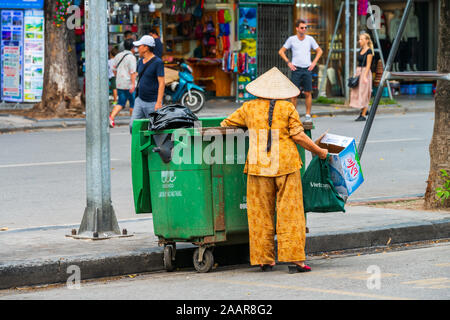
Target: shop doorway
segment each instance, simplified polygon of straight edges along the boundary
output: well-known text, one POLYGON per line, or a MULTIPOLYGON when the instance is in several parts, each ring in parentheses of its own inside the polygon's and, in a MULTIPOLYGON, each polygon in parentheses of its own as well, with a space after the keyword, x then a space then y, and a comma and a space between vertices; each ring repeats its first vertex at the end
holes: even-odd
POLYGON ((258 21, 257 58, 258 56, 257 70, 258 76, 275 66, 286 75, 290 77, 290 71, 286 64, 278 54, 279 49, 282 47, 288 37, 293 35, 293 15, 292 6, 288 5, 278 5, 258 4, 258 21))

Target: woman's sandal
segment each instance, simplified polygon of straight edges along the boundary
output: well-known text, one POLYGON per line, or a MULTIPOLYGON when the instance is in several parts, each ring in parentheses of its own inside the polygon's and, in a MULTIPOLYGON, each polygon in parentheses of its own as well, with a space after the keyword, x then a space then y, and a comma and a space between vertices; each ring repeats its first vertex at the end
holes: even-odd
POLYGON ((310 272, 312 270, 309 266, 305 265, 303 267, 298 265, 293 265, 295 266, 288 266, 289 273, 291 274, 299 272, 301 273, 306 272, 310 272))
POLYGON ((273 270, 273 266, 275 265, 266 264, 262 264, 264 265, 259 265, 262 272, 271 271, 273 270))

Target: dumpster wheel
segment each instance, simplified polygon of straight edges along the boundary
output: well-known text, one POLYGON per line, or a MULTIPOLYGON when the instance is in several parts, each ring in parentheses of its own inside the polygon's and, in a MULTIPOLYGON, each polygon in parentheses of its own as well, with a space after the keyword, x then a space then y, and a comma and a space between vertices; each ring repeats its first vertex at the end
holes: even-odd
POLYGON ((165 245, 164 250, 164 268, 169 272, 173 271, 175 270, 174 257, 174 252, 175 248, 171 245, 165 245))
POLYGON ((209 249, 197 248, 194 252, 193 257, 193 261, 195 269, 200 273, 205 273, 209 272, 212 268, 214 264, 214 257, 212 251, 209 249), (200 255, 200 249, 204 250, 202 261, 199 261, 200 255))

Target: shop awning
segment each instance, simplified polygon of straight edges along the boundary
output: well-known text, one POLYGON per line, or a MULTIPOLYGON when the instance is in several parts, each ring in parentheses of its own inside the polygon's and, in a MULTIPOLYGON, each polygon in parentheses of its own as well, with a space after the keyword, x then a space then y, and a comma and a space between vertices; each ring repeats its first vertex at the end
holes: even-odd
POLYGON ((0 9, 42 9, 44 5, 44 0, 0 0, 0 9))

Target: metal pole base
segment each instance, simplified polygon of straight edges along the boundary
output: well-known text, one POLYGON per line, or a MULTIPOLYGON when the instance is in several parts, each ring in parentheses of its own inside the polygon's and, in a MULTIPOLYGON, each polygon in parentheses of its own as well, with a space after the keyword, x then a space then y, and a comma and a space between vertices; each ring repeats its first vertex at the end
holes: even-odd
POLYGON ((96 232, 85 232, 83 233, 78 235, 74 235, 70 234, 65 236, 68 237, 79 240, 105 240, 115 238, 124 238, 131 237, 134 235, 122 234, 117 234, 109 232, 100 233, 96 232))
POLYGON ((71 235, 66 235, 67 237, 71 237, 75 239, 82 239, 101 240, 120 237, 130 237, 125 228, 121 234, 119 227, 113 208, 111 204, 100 207, 95 207, 89 203, 85 210, 78 234, 74 228, 71 235))

